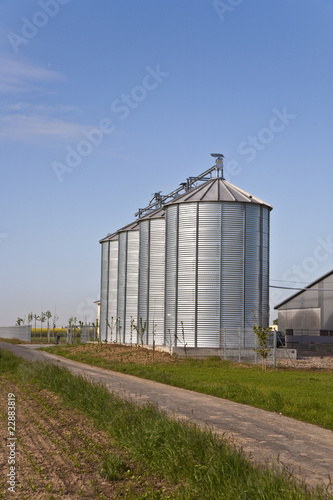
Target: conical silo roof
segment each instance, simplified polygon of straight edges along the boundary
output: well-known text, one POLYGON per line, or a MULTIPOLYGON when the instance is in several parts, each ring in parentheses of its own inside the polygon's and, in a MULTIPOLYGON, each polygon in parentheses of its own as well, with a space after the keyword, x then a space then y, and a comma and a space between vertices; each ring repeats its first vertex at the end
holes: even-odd
POLYGON ((151 219, 161 218, 165 217, 165 211, 164 206, 148 212, 138 220, 142 221, 144 220, 151 219))
POLYGON ((252 195, 222 178, 212 178, 203 184, 177 197, 165 204, 167 206, 178 203, 197 202, 212 202, 216 201, 221 202, 234 202, 258 204, 265 206, 271 210, 273 207, 262 200, 252 195))
POLYGON ((110 233, 104 238, 98 241, 101 243, 108 242, 106 241, 111 241, 117 238, 120 232, 126 231, 137 230, 139 229, 139 222, 137 221, 133 221, 135 222, 130 223, 119 229, 115 232, 114 233, 110 233))

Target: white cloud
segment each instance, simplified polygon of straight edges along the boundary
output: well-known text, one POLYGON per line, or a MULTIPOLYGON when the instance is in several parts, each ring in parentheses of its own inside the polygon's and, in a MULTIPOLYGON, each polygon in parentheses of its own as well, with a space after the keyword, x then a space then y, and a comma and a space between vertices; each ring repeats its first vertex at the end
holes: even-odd
POLYGON ((0 139, 4 139, 8 141, 23 142, 43 142, 46 140, 72 140, 80 136, 84 128, 93 128, 89 125, 84 125, 79 123, 69 122, 56 118, 40 115, 11 114, 0 118, 0 139))
POLYGON ((83 129, 90 126, 86 124, 78 123, 67 116, 74 110, 73 106, 41 102, 41 97, 44 99, 54 92, 53 85, 67 80, 62 73, 45 68, 29 61, 7 57, 0 57, 0 91, 3 95, 3 102, 1 107, 2 115, 0 119, 0 141, 39 143, 47 144, 54 141, 65 140, 70 141, 79 137, 83 129), (67 121, 64 117, 66 114, 67 121))
POLYGON ((35 64, 18 59, 16 59, 5 57, 0 57, 0 91, 6 95, 27 93, 42 89, 41 85, 46 83, 53 82, 65 81, 65 76, 60 72, 44 68, 35 64))

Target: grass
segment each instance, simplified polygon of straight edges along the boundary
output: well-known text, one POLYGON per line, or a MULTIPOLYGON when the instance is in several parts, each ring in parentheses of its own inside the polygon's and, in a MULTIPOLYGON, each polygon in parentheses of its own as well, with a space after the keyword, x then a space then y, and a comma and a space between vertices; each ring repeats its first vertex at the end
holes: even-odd
MULTIPOLYGON (((147 471, 169 480, 176 486, 175 493, 164 496, 162 491, 160 498, 198 500, 228 499, 232 500, 259 499, 265 500, 276 499, 326 499, 330 496, 323 490, 310 491, 302 484, 298 484, 288 476, 286 472, 265 468, 256 467, 245 458, 242 453, 228 446, 219 438, 208 431, 199 430, 196 426, 168 418, 151 405, 139 407, 111 394, 103 387, 93 385, 82 378, 56 366, 36 362, 30 363, 21 359, 6 351, 0 351, 0 372, 10 374, 12 378, 36 384, 37 388, 45 388, 59 395, 66 406, 74 408, 89 416, 96 427, 108 433, 116 442, 121 450, 125 450, 131 460, 142 465, 147 471)), ((103 474, 116 480, 118 475, 124 472, 126 465, 120 460, 106 457, 103 467, 103 474)))
MULTIPOLYGON (((211 395, 275 412, 333 430, 333 379, 331 371, 281 368, 277 369, 269 368, 264 373, 259 365, 242 365, 217 358, 212 358, 204 360, 180 359, 172 363, 134 362, 125 356, 119 361, 112 360, 112 356, 101 356, 97 347, 88 345, 77 353, 75 346, 53 347, 45 350, 74 360, 171 385, 211 395)), ((107 349, 112 350, 112 346, 103 346, 104 355, 107 349)))

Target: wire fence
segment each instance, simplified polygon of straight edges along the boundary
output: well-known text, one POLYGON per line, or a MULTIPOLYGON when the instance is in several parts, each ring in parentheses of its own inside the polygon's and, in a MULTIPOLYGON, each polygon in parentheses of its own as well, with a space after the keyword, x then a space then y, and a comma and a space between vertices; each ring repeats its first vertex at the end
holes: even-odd
MULTIPOLYGON (((220 336, 221 358, 225 360, 230 360, 242 363, 240 362, 254 363, 256 364, 262 361, 262 357, 258 353, 258 340, 256 336, 250 338, 250 343, 252 343, 252 347, 249 346, 248 333, 245 329, 240 328, 232 331, 224 329, 221 329, 220 336)), ((269 333, 266 349, 267 349, 267 364, 276 367, 278 360, 286 359, 290 361, 290 364, 294 366, 293 359, 296 359, 296 352, 294 349, 290 350, 286 349, 284 337, 278 332, 274 330, 269 333)))

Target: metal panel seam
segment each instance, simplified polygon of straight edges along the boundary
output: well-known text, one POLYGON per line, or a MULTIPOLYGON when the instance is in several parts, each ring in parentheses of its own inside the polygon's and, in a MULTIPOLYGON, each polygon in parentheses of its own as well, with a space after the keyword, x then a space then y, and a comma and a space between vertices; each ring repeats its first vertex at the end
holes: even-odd
POLYGON ((175 294, 175 330, 174 334, 175 338, 175 346, 177 346, 177 342, 178 328, 177 329, 178 321, 178 282, 179 260, 179 204, 177 204, 176 219, 176 284, 175 289, 176 287, 175 294))
POLYGON ((106 340, 105 338, 106 342, 108 338, 108 326, 109 306, 109 289, 110 269, 110 241, 108 241, 107 261, 107 282, 106 309, 106 340))
POLYGON ((148 251, 147 268, 147 301, 146 332, 146 342, 148 345, 149 339, 149 316, 150 288, 150 264, 151 242, 151 221, 149 218, 148 222, 148 226, 147 247, 148 251))
POLYGON ((196 250, 195 263, 195 309, 194 330, 194 344, 196 348, 197 346, 197 334, 198 312, 198 243, 199 237, 198 239, 199 227, 199 204, 197 201, 196 206, 196 239, 195 246, 196 250))

